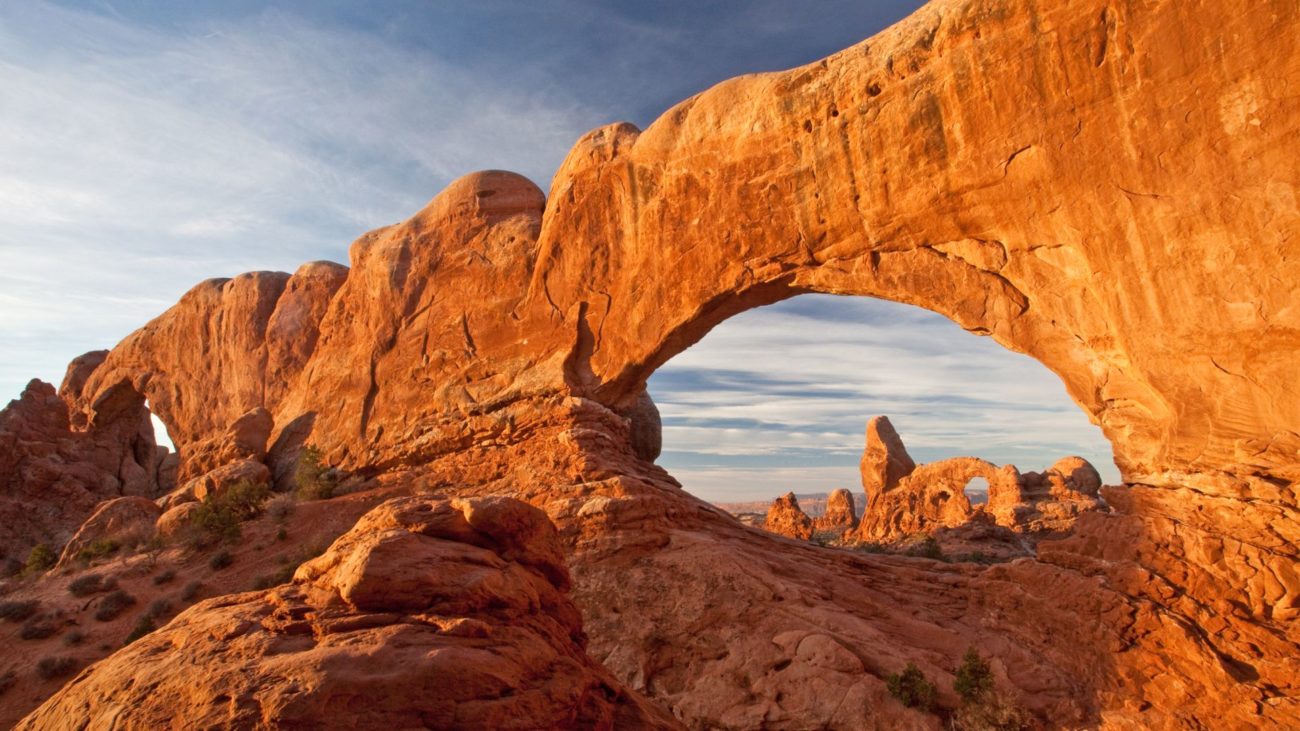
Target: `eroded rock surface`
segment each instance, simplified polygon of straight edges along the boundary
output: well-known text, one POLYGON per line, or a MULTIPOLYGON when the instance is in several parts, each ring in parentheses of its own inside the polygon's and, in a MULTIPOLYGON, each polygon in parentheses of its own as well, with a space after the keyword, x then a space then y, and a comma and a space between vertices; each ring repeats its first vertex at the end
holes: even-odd
POLYGON ((848 489, 839 488, 831 492, 827 499, 826 508, 823 514, 813 520, 813 529, 815 533, 834 534, 842 534, 853 531, 858 527, 859 521, 853 496, 848 489))
POLYGON ((801 509, 794 493, 790 492, 775 499, 768 511, 765 518, 764 529, 771 533, 801 540, 807 540, 811 538, 814 530, 812 519, 801 509))
MULTIPOLYGON (((1146 3, 937 0, 881 35, 801 69, 736 78, 679 104, 645 130, 615 123, 583 136, 555 175, 549 200, 527 179, 494 170, 460 178, 409 220, 365 235, 351 246, 350 267, 323 266, 204 282, 101 359, 69 370, 62 412, 42 390, 0 416, 0 464, 6 498, 24 502, 34 517, 9 542, 28 542, 29 529, 55 538, 48 495, 147 493, 154 448, 134 457, 143 397, 166 423, 184 461, 255 408, 273 419, 266 460, 279 481, 307 442, 348 473, 451 495, 512 494, 546 510, 561 531, 594 659, 690 724, 735 728, 895 728, 936 723, 891 701, 880 678, 914 661, 944 689, 968 645, 991 657, 999 688, 1046 721, 1123 728, 1300 726, 1299 400, 1292 394, 1300 325, 1293 284, 1300 276, 1300 163, 1293 153, 1300 98, 1281 92, 1300 77, 1300 8, 1293 2, 1146 3), (733 314, 806 292, 875 296, 925 307, 1047 365, 1112 442, 1125 484, 1101 491, 1111 513, 1084 512, 1070 537, 1038 544, 1038 559, 985 567, 832 551, 764 537, 684 493, 648 459, 654 440, 633 435, 638 401, 651 372, 733 314), (82 443, 79 428, 101 436, 114 460, 47 458, 82 443)), ((158 636, 179 644, 207 629, 251 628, 250 658, 265 657, 256 620, 311 601, 301 588, 227 599, 234 624, 172 626, 158 636)), ((891 489, 915 468, 885 452, 879 490, 891 489)), ((122 668, 158 662, 137 643, 112 660, 122 668)), ((1058 470, 1061 484, 1086 497, 1088 480, 1058 470)), ((1050 474, 1016 498, 1058 488, 1050 474)), ((212 651, 215 668, 242 656, 212 651)))
POLYGON ((585 654, 580 613, 565 596, 570 580, 555 530, 542 511, 507 497, 454 500, 410 498, 387 502, 366 515, 322 556, 299 567, 292 585, 205 601, 77 678, 17 726, 22 729, 53 728, 75 718, 92 727, 164 728, 180 719, 197 727, 286 727, 509 729, 681 728, 669 715, 622 685, 585 654))

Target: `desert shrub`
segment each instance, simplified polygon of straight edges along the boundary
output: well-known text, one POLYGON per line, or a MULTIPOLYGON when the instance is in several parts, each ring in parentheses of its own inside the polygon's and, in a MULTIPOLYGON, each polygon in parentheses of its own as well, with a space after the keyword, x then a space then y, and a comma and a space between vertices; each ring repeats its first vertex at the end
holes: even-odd
POLYGON ((259 516, 270 494, 268 485, 245 480, 241 480, 228 486, 222 492, 208 494, 193 515, 192 522, 195 532, 193 541, 199 548, 218 541, 235 542, 241 535, 240 522, 259 516))
POLYGON ((2 619, 14 622, 23 621, 35 613, 39 606, 39 600, 15 600, 0 602, 0 619, 2 619))
POLYGON ((286 540, 288 536, 287 531, 285 527, 281 526, 278 530, 275 537, 277 541, 282 541, 286 540))
POLYGON ((854 546, 855 549, 861 552, 873 554, 879 554, 888 553, 886 547, 879 543, 873 542, 864 542, 854 546))
POLYGON ((230 551, 222 550, 212 556, 209 560, 209 566, 212 570, 217 571, 227 568, 233 563, 234 559, 230 551))
POLYGON ((153 577, 152 582, 156 585, 160 586, 169 583, 175 579, 177 573, 172 569, 168 569, 153 577))
POLYGON ((260 575, 254 580, 252 588, 258 590, 266 589, 286 583, 291 580, 296 569, 296 566, 290 565, 286 565, 279 568, 278 570, 271 574, 260 575))
POLYGON ((296 501, 295 497, 291 494, 285 493, 281 493, 270 498, 265 507, 265 511, 271 518, 277 522, 282 523, 290 516, 293 511, 296 501))
POLYGON ((117 589, 106 595, 101 599, 95 613, 95 619, 102 622, 111 621, 121 614, 124 610, 136 603, 136 599, 131 595, 120 589, 117 589))
POLYGON ((111 577, 106 578, 97 574, 88 574, 72 581, 68 587, 69 592, 75 596, 82 597, 116 588, 116 580, 111 577))
POLYGON ((172 602, 164 596, 153 601, 146 610, 146 615, 157 618, 164 616, 170 612, 172 608, 172 602))
POLYGON ((937 687, 927 679, 919 668, 914 663, 909 663, 902 673, 894 673, 887 676, 886 681, 889 693, 906 706, 928 712, 934 709, 937 697, 937 687))
POLYGON ((86 634, 80 630, 72 630, 64 635, 62 639, 64 645, 69 646, 76 646, 82 644, 86 638, 86 634))
POLYGON ((26 640, 35 640, 46 639, 55 635, 59 631, 59 626, 54 617, 44 616, 36 616, 25 622, 20 631, 20 638, 26 640))
POLYGON ((116 540, 104 538, 96 540, 79 550, 76 555, 77 560, 86 563, 90 562, 96 559, 108 557, 118 552, 121 546, 116 540))
POLYGON ((8 671, 1 675, 0 676, 0 694, 4 693, 16 683, 17 677, 13 671, 8 671))
POLYGON ((180 593, 181 600, 188 602, 196 598, 202 587, 202 583, 198 581, 191 581, 184 587, 180 593))
POLYGON ((77 663, 75 659, 70 657, 45 657, 38 662, 36 668, 37 675, 43 679, 47 680, 68 675, 75 670, 77 663))
POLYGON ((812 534, 810 541, 820 546, 825 547, 833 544, 840 539, 842 531, 828 530, 830 531, 817 531, 812 534))
POLYGON ((123 645, 128 645, 148 634, 154 631, 156 627, 153 616, 147 613, 140 617, 137 623, 125 639, 123 645))
POLYGON ((300 453, 295 471, 295 480, 298 496, 307 500, 327 499, 333 496, 336 484, 331 468, 322 463, 323 453, 317 447, 310 445, 305 445, 300 453))
POLYGON ((975 702, 993 690, 994 686, 992 673, 989 664, 978 652, 972 645, 966 652, 955 676, 953 688, 965 703, 975 702))
POLYGON ((37 544, 30 551, 23 569, 23 575, 31 575, 45 572, 55 565, 58 557, 52 549, 46 544, 37 544))
POLYGON ((937 541, 931 536, 928 536, 917 544, 913 546, 906 551, 907 555, 942 561, 946 559, 941 547, 937 541))

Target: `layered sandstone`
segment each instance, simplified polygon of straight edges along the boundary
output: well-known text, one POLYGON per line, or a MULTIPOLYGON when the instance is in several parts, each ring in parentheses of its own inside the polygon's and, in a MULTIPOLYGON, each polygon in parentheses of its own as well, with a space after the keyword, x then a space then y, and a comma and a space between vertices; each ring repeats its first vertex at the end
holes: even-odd
MULTIPOLYGON (((1300 318, 1291 284, 1298 276, 1300 162, 1291 152, 1300 100, 1279 91, 1300 77, 1300 8, 1289 2, 1126 4, 1079 0, 1043 5, 1015 0, 937 0, 885 33, 802 69, 736 78, 677 105, 643 132, 623 123, 584 135, 556 174, 548 201, 531 181, 500 171, 462 177, 409 220, 362 236, 350 250, 351 269, 326 264, 205 282, 101 358, 73 365, 58 405, 40 388, 0 416, 0 463, 5 495, 33 512, 9 543, 72 532, 48 516, 50 494, 82 500, 147 492, 157 452, 141 435, 144 398, 169 427, 186 476, 217 465, 187 466, 254 408, 271 415, 265 462, 277 480, 288 474, 303 444, 321 446, 328 462, 356 475, 454 495, 511 494, 545 509, 559 527, 595 660, 693 726, 891 728, 937 723, 890 700, 880 679, 914 661, 944 689, 969 644, 991 658, 999 688, 1046 721, 1077 726, 1250 728, 1300 725, 1299 543, 1300 400, 1292 397, 1300 318), (731 315, 805 292, 874 296, 926 307, 1047 365, 1112 442, 1125 484, 1102 491, 1112 513, 1083 513, 1071 538, 1039 544, 1038 559, 985 568, 820 549, 765 537, 685 494, 649 460, 657 448, 643 387, 651 372, 731 315)), ((285 588, 282 600, 230 598, 230 617, 259 618, 309 599, 285 588)), ((917 467, 886 460, 874 473, 885 495, 917 467)), ((121 677, 151 672, 134 645, 119 656, 121 677)), ((1060 467, 1060 484, 1082 495, 1088 480, 1060 467)), ((1060 490, 1050 473, 1018 497, 1060 490)), ((180 625, 160 631, 179 644, 192 633, 180 625)), ((106 683, 84 697, 112 703, 106 683)), ((178 705, 191 688, 158 695, 178 705)), ((238 657, 213 651, 219 669, 238 657)))
POLYGON ((827 499, 826 508, 823 514, 813 520, 813 529, 815 533, 834 534, 839 535, 857 528, 859 521, 854 500, 851 492, 846 489, 840 488, 831 492, 827 499))

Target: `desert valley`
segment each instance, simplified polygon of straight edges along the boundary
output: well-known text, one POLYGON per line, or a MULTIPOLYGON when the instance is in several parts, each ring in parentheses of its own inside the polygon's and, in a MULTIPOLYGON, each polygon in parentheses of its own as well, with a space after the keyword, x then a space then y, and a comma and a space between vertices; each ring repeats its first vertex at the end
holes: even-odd
POLYGON ((76 357, 58 385, 34 379, 0 414, 0 724, 20 729, 294 728, 583 729, 1300 729, 1300 248, 1300 3, 935 0, 881 33, 802 68, 735 77, 674 105, 644 129, 620 121, 576 140, 546 192, 523 175, 497 170, 464 173, 404 221, 362 234, 342 264, 324 261, 203 281, 115 346, 76 357), (733 315, 809 293, 878 298, 922 307, 1045 365, 1111 444, 1121 480, 1107 485, 1093 463, 1066 451, 1041 464, 997 464, 978 455, 918 462, 888 414, 863 413, 859 482, 811 499, 802 484, 774 501, 716 505, 694 496, 660 463, 663 424, 647 379, 733 315), (160 446, 150 419, 163 422, 176 450, 160 446))

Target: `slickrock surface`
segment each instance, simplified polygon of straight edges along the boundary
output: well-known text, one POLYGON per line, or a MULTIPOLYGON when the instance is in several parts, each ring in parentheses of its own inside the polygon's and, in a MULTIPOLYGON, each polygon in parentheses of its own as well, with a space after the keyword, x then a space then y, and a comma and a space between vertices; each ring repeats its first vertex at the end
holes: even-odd
POLYGON ((811 538, 813 533, 813 520, 803 512, 793 492, 789 492, 775 499, 767 512, 764 525, 764 529, 771 533, 801 540, 807 540, 811 538))
POLYGON ((321 557, 300 566, 292 584, 205 601, 77 678, 17 726, 21 729, 55 728, 74 719, 90 727, 163 728, 180 721, 198 727, 251 727, 510 729, 677 728, 670 715, 623 687, 584 653, 580 614, 564 595, 570 581, 556 532, 542 511, 506 497, 446 501, 406 497, 373 509, 321 557))
MULTIPOLYGON (((1113 3, 1106 0, 936 0, 887 32, 805 68, 736 78, 679 104, 644 131, 622 123, 584 135, 556 174, 548 201, 533 183, 506 172, 474 173, 455 182, 410 220, 366 234, 351 247, 351 269, 310 264, 294 274, 256 273, 201 284, 102 358, 75 365, 61 391, 68 413, 39 388, 0 418, 0 463, 6 511, 30 505, 30 531, 71 534, 101 498, 148 493, 156 451, 138 441, 143 396, 170 428, 184 476, 209 471, 201 457, 248 412, 263 407, 273 420, 264 462, 279 481, 307 442, 322 447, 326 463, 362 477, 453 495, 511 494, 546 510, 559 528, 594 659, 690 725, 730 728, 937 728, 938 718, 906 710, 887 696, 881 678, 913 661, 940 686, 940 704, 952 708, 951 676, 968 645, 990 657, 999 690, 1051 724, 1124 728, 1300 726, 1300 494, 1300 401, 1294 393, 1300 326, 1293 285, 1300 277, 1300 158, 1293 154, 1300 104, 1300 7, 1293 2, 1113 3), (656 446, 643 388, 650 373, 732 314, 806 292, 875 296, 926 307, 1047 365, 1112 442, 1125 485, 1101 491, 1112 512, 1081 514, 1072 537, 1038 544, 1038 557, 985 568, 802 546, 760 534, 686 494, 647 459, 656 446), (84 507, 53 509, 50 496, 78 496, 84 507), (84 444, 106 443, 104 464, 84 444)), ((259 621, 281 607, 315 606, 301 587, 215 601, 185 621, 243 617, 247 622, 211 626, 251 642, 211 657, 221 671, 266 655, 259 621)), ((199 641, 180 620, 108 661, 122 673, 150 672, 149 643, 199 641)), ((371 627, 367 647, 391 649, 371 627)), ((1077 493, 1088 480, 1057 475, 1077 493)), ((25 526, 6 542, 29 541, 25 526)))

